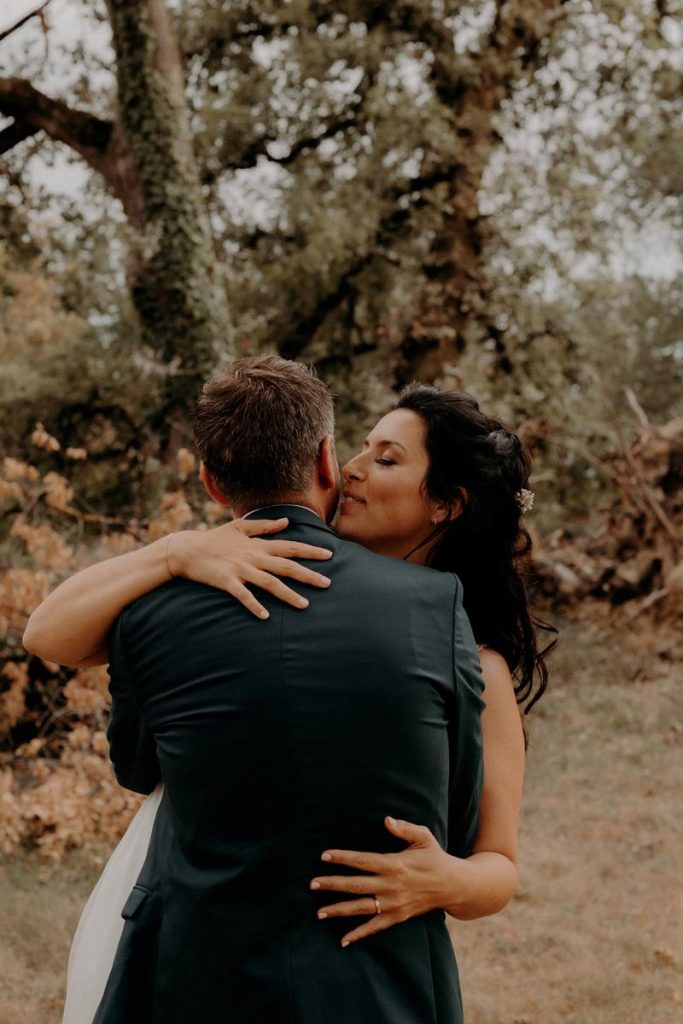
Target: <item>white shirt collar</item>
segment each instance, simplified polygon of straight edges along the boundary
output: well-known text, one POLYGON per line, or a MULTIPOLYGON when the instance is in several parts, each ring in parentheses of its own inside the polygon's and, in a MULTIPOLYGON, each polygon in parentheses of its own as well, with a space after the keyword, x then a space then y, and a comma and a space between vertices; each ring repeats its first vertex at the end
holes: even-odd
POLYGON ((242 517, 241 518, 245 519, 265 510, 274 507, 278 507, 281 505, 285 505, 288 507, 301 508, 313 513, 315 515, 322 521, 322 517, 314 510, 308 506, 304 506, 299 504, 284 502, 280 503, 275 503, 271 506, 264 506, 251 510, 242 517))

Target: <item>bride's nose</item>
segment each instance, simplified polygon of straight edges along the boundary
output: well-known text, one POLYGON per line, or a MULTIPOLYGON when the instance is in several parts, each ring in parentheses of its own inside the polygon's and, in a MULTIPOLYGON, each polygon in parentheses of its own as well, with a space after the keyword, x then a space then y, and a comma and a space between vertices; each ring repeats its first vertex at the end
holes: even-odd
POLYGON ((352 479, 361 479, 363 475, 361 464, 361 456, 357 455, 346 463, 342 468, 342 474, 345 481, 352 479))

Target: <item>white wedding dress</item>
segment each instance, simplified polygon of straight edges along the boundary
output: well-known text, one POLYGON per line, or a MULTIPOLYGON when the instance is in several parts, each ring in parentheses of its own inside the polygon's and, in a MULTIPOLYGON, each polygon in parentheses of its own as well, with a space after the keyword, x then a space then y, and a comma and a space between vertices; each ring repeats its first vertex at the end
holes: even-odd
POLYGON ((107 863, 83 910, 73 939, 68 962, 65 1004, 63 1024, 91 1024, 104 991, 124 924, 121 911, 138 877, 146 856, 156 815, 163 793, 163 785, 159 784, 141 806, 107 863))

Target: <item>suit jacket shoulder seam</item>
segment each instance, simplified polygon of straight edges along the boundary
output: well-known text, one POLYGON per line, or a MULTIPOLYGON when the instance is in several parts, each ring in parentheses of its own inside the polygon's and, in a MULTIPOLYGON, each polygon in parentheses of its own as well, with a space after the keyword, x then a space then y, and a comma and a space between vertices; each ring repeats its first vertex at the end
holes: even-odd
POLYGON ((459 578, 456 573, 451 573, 454 581, 454 586, 452 612, 451 644, 452 648, 452 665, 454 690, 457 690, 457 659, 456 644, 457 622, 457 615, 459 588, 461 585, 459 578))

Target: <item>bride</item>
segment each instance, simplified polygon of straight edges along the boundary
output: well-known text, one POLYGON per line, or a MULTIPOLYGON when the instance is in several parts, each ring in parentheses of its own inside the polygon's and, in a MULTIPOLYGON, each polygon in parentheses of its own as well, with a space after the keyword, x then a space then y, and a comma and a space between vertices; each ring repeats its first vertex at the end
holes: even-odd
MULTIPOLYGON (((544 692, 548 675, 544 658, 556 641, 539 651, 535 627, 553 629, 530 615, 522 558, 529 553, 532 540, 520 521, 534 499, 528 487, 532 459, 519 437, 500 422, 485 415, 470 395, 412 384, 368 436, 361 451, 344 466, 345 495, 335 525, 338 534, 377 553, 457 574, 464 585, 464 603, 480 653, 486 706, 482 716, 484 771, 479 828, 473 854, 467 858, 435 857, 436 839, 422 826, 387 819, 387 828, 405 841, 404 864, 395 920, 384 914, 382 928, 431 909, 423 894, 445 886, 455 896, 446 909, 460 920, 498 913, 512 898, 517 886, 517 827, 522 795, 526 739, 518 705, 526 713, 544 692), (452 516, 437 524, 429 520, 428 504, 437 501, 450 507, 452 516)), ((323 588, 329 583, 323 574, 295 560, 322 561, 331 554, 324 549, 272 538, 288 521, 248 519, 230 522, 211 530, 175 532, 142 548, 89 567, 62 583, 32 614, 24 635, 24 648, 44 659, 77 668, 108 663, 108 634, 122 609, 176 575, 226 590, 256 616, 268 616, 249 584, 303 610, 309 603, 282 580, 323 588)), ((162 790, 160 784, 144 803, 112 855, 81 916, 69 958, 64 1024, 90 1024, 103 992, 123 925, 121 910, 143 864, 162 790)), ((379 926, 376 916, 347 934, 349 941, 360 941, 379 926)), ((199 474, 213 499, 226 504, 201 465, 199 474)), ((344 903, 329 904, 329 916, 344 916, 344 903)))

